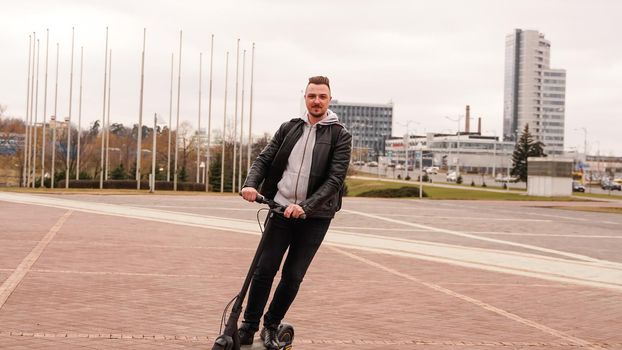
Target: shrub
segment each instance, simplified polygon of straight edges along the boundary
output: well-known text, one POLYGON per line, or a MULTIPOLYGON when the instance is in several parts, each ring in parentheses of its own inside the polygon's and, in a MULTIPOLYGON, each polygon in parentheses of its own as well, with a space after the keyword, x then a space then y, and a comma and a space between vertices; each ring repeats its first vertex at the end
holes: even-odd
POLYGON ((488 186, 485 184, 487 183, 483 182, 481 187, 485 187, 484 188, 488 186))
MULTIPOLYGON (((138 183, 134 180, 108 180, 103 182, 103 189, 136 189, 138 183)), ((69 180, 69 188, 99 189, 100 184, 99 180, 69 180)), ((206 185, 192 182, 177 182, 177 190, 182 191, 205 191, 205 186, 206 185)), ((155 181, 155 190, 173 190, 173 181, 155 181)), ((150 189, 148 181, 144 180, 141 183, 141 189, 146 190, 150 189)), ((60 188, 65 188, 65 180, 60 180, 55 187, 60 188)))
POLYGON ((459 175, 456 180, 457 185, 458 184, 462 184, 463 183, 463 179, 462 175, 459 175))
MULTIPOLYGON (((389 198, 412 197, 419 197, 419 188, 410 186, 405 186, 400 188, 371 190, 361 193, 358 197, 372 197, 389 198)), ((422 194, 423 197, 428 197, 424 190, 422 194)))
POLYGON ((475 185, 475 183, 473 179, 470 186, 474 187, 475 185))

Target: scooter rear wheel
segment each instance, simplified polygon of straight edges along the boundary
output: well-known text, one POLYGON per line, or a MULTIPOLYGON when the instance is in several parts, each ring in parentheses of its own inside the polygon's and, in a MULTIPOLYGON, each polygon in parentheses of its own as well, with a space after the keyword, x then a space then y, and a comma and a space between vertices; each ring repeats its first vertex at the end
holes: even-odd
MULTIPOLYGON (((280 349, 287 350, 292 349, 292 345, 294 337, 294 328, 291 324, 284 323, 279 326, 277 331, 278 340, 280 344, 280 349)), ((263 329, 260 333, 260 338, 262 341, 265 340, 265 335, 263 329)))
POLYGON ((291 349, 291 344, 293 343, 294 335, 294 329, 292 325, 283 323, 279 326, 278 331, 278 338, 284 349, 291 349))

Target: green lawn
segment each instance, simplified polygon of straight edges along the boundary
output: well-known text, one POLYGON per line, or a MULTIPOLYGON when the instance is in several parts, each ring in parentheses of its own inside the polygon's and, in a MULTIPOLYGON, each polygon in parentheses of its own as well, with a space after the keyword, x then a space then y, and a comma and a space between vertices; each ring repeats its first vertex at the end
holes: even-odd
POLYGON ((612 194, 612 195, 607 194, 585 193, 579 193, 577 192, 573 193, 573 196, 582 197, 590 197, 608 199, 615 199, 622 200, 622 195, 617 194, 619 192, 617 191, 612 191, 612 193, 617 193, 615 194, 617 195, 612 194))
MULTIPOLYGON (((475 190, 466 190, 458 188, 449 188, 429 186, 424 185, 423 190, 427 195, 426 199, 445 200, 507 200, 530 201, 586 201, 587 199, 568 197, 537 197, 529 196, 511 191, 501 193, 475 190)), ((348 196, 356 197, 365 192, 372 190, 400 188, 405 186, 410 187, 419 187, 413 183, 413 185, 398 183, 375 180, 357 179, 348 178, 346 181, 348 188, 348 196)))

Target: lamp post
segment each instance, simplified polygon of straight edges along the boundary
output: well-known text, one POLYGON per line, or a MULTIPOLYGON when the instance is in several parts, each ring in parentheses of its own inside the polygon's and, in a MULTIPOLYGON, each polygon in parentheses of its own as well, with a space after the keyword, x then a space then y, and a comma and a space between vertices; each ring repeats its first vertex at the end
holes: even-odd
POLYGON ((575 131, 579 131, 579 130, 583 131, 584 135, 584 157, 586 162, 587 160, 587 129, 586 127, 583 127, 575 129, 575 131))
MULTIPOLYGON (((406 135, 404 138, 405 157, 406 177, 408 177, 409 152, 410 140, 410 131, 409 127, 411 123, 415 124, 420 125, 420 122, 418 122, 411 120, 409 120, 405 123, 398 123, 399 125, 407 127, 406 128, 406 135)), ((415 162, 413 162, 413 172, 415 167, 415 162)))
POLYGON ((493 180, 496 176, 496 153, 497 139, 497 135, 496 130, 486 130, 486 133, 492 131, 494 136, 493 145, 493 159, 492 174, 493 180))
POLYGON ((423 170, 422 166, 423 154, 423 145, 422 143, 418 143, 418 147, 420 151, 420 159, 419 157, 420 163, 420 168, 419 187, 419 198, 422 199, 423 187, 423 174, 422 176, 423 170))
POLYGON ((456 118, 456 119, 445 116, 446 119, 457 122, 457 147, 456 166, 456 177, 459 176, 460 153, 460 122, 464 117, 465 116, 461 115, 456 118))

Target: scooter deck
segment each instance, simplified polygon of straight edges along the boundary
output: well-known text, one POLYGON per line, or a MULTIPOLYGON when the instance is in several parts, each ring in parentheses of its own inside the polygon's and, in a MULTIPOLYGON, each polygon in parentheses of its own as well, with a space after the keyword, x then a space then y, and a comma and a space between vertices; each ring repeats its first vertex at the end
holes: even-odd
MULTIPOLYGON (((260 339, 256 339, 254 343, 251 345, 245 345, 240 347, 241 349, 242 350, 266 350, 266 349, 263 345, 262 341, 260 339)), ((284 349, 289 350, 293 349, 292 345, 288 345, 290 346, 284 348, 284 349)))
MULTIPOLYGON (((240 350, 265 350, 267 349, 263 346, 263 342, 260 340, 262 339, 255 339, 255 343, 254 341, 253 345, 244 345, 240 346, 240 350)), ((292 345, 290 345, 285 347, 282 349, 288 350, 293 349, 292 345)))

